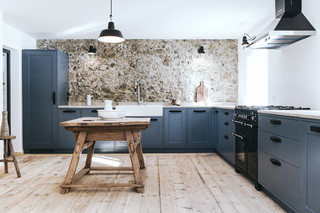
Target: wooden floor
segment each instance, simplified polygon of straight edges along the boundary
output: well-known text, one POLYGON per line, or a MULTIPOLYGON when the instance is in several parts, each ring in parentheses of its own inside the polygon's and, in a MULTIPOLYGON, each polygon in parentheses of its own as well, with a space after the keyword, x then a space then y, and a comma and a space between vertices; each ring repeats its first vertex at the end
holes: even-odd
MULTIPOLYGON (((235 173, 233 168, 226 163, 216 154, 145 154, 147 173, 146 185, 144 194, 139 194, 129 188, 91 189, 73 189, 67 194, 60 194, 59 184, 63 183, 72 155, 23 155, 18 157, 18 162, 21 170, 22 178, 17 179, 13 164, 9 164, 9 174, 4 174, 3 165, 0 166, 0 212, 37 212, 41 213, 48 212, 57 212, 61 213, 72 212, 78 213, 83 212, 100 212, 109 213, 128 212, 132 213, 139 212, 154 213, 161 212, 165 213, 184 212, 243 212, 247 213, 252 212, 285 212, 262 192, 256 191, 253 185, 239 174, 235 173)), ((129 166, 130 162, 128 154, 95 154, 93 165, 100 165, 129 166)), ((83 178, 82 183, 90 181, 99 183, 126 182, 133 180, 133 176, 122 172, 114 172, 109 175, 88 175, 83 178)), ((79 165, 84 165, 84 155, 79 165)))

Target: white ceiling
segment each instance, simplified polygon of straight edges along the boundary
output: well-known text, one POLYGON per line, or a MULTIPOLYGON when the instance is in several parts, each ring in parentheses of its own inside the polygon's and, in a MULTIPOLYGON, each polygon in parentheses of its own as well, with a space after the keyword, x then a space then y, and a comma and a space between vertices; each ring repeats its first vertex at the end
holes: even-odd
MULTIPOLYGON (((274 13, 274 1, 270 0, 155 0, 113 0, 113 19, 117 29, 121 30, 125 38, 130 39, 218 39, 239 38, 243 33, 247 32, 270 16, 274 13)), ((109 20, 110 0, 0 0, 0 9, 3 13, 4 22, 24 32, 37 39, 64 39, 97 38, 101 30, 107 27, 107 23, 109 20)))

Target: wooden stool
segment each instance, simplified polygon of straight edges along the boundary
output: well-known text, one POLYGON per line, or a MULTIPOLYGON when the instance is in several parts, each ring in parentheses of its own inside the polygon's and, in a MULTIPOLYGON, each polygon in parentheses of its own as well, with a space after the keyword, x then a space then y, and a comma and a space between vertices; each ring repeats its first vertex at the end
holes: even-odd
POLYGON ((16 136, 3 136, 5 137, 0 136, 0 140, 3 140, 4 142, 4 149, 3 160, 0 160, 0 162, 4 162, 5 173, 8 173, 8 162, 13 162, 15 166, 16 172, 19 179, 21 176, 20 169, 19 169, 17 161, 15 155, 14 149, 11 140, 16 138, 16 136), (8 159, 7 145, 8 146, 9 146, 11 154, 13 159, 11 160, 8 159))

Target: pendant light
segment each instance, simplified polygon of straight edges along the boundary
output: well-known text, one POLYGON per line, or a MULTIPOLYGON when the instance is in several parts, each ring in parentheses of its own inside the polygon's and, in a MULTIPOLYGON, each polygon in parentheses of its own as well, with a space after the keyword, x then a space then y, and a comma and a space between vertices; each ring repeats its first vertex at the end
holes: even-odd
POLYGON ((118 30, 115 29, 114 21, 113 23, 112 20, 112 0, 110 0, 110 21, 108 24, 108 29, 106 29, 102 30, 99 36, 98 41, 106 43, 120 43, 124 41, 125 40, 122 35, 122 33, 118 30))

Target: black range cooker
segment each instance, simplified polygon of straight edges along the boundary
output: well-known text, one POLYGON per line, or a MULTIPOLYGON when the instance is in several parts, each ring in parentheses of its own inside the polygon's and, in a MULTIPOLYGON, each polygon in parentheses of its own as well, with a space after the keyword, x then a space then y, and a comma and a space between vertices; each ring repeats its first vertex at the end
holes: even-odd
POLYGON ((235 132, 231 134, 235 137, 235 171, 243 173, 245 175, 254 182, 256 190, 261 190, 261 186, 258 182, 258 155, 257 151, 258 145, 258 110, 308 110, 311 108, 296 108, 292 106, 242 106, 240 105, 235 108, 234 118, 233 123, 235 123, 235 132))

